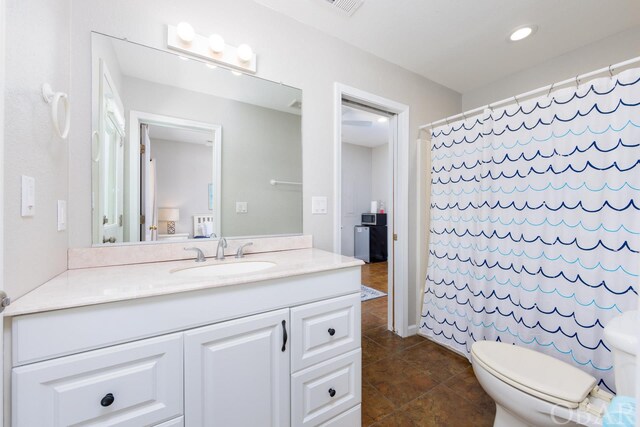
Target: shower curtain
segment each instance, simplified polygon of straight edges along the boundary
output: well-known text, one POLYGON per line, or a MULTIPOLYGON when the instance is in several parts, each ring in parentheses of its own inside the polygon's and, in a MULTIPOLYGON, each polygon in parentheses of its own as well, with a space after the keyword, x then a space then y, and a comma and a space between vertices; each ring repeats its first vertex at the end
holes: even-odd
POLYGON ((640 253, 640 68, 599 79, 526 102, 517 103, 502 109, 486 110, 482 116, 442 126, 432 131, 432 172, 429 256, 420 333, 467 356, 474 340, 493 340, 525 346, 550 355, 577 366, 598 378, 601 386, 613 391, 612 355, 604 337, 604 327, 612 318, 637 306, 640 253))

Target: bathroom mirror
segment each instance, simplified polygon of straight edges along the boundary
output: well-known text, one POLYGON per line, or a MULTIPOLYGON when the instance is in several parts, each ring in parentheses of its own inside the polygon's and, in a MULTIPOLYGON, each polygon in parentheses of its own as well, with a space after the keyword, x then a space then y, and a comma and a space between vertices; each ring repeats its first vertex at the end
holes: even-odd
POLYGON ((302 230, 302 203, 301 90, 230 70, 199 60, 144 46, 93 32, 92 37, 92 216, 92 240, 94 245, 146 242, 160 242, 204 238, 300 234, 302 230))

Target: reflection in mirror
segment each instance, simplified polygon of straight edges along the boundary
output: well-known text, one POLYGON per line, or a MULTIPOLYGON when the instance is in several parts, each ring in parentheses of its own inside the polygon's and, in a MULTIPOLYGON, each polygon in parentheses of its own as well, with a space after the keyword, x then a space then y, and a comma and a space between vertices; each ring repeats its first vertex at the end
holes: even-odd
POLYGON ((93 244, 166 241, 198 238, 298 234, 302 232, 301 90, 251 76, 233 74, 230 70, 96 33, 92 37, 93 83, 92 194, 93 244))

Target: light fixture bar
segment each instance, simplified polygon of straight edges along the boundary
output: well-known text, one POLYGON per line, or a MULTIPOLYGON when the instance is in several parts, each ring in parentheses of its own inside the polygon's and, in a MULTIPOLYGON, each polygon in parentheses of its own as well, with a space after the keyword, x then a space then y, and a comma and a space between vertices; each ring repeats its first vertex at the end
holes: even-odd
POLYGON ((167 45, 169 49, 179 52, 184 53, 245 72, 253 73, 257 73, 257 55, 251 51, 249 56, 244 44, 241 49, 224 43, 224 50, 218 54, 211 49, 209 38, 196 33, 190 42, 184 41, 178 36, 177 27, 169 24, 167 32, 167 45), (249 58, 245 61, 241 61, 240 57, 249 58))

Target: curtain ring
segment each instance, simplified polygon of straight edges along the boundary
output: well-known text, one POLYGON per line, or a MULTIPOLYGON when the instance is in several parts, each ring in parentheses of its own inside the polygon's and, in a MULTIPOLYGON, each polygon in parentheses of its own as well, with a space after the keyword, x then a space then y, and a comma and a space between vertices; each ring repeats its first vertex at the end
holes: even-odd
POLYGON ((547 97, 548 99, 554 87, 555 83, 552 83, 548 92, 547 97))
POLYGON ((467 117, 465 113, 463 111, 462 115, 465 121, 467 120, 467 117))
POLYGON ((611 79, 615 76, 614 75, 612 71, 612 66, 610 65, 609 64, 608 69, 610 75, 610 79, 611 79))
POLYGON ((487 106, 493 114, 494 110, 494 109, 492 105, 491 104, 487 104, 489 105, 487 106))
POLYGON ((579 75, 577 75, 575 79, 576 85, 577 90, 579 87, 579 75))
POLYGON ((445 123, 446 121, 447 126, 449 126, 449 123, 448 118, 445 118, 445 123))
POLYGON ((520 107, 520 104, 517 98, 517 96, 515 96, 513 97, 518 107, 520 107))

